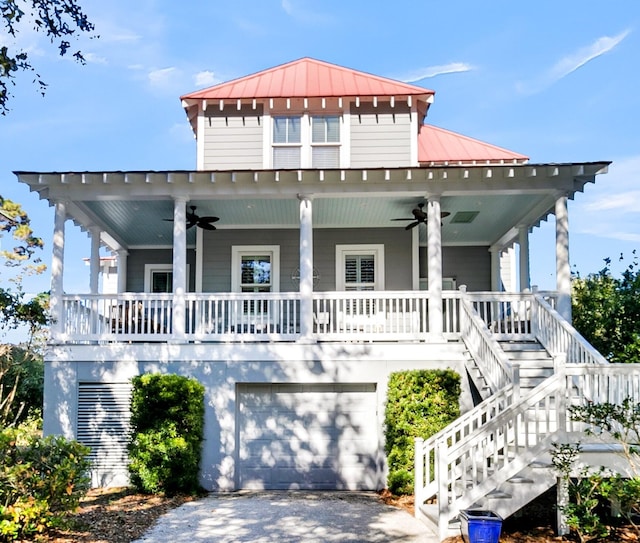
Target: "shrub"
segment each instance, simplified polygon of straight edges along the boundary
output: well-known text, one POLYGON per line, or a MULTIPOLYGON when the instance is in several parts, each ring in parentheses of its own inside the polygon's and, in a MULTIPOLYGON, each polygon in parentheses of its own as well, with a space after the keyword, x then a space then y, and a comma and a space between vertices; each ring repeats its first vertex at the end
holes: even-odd
POLYGON ((385 449, 389 471, 388 478, 388 488, 395 494, 413 494, 414 474, 414 440, 417 436, 425 439, 436 433, 458 417, 459 413, 460 379, 459 375, 451 370, 413 370, 390 374, 387 403, 385 413, 385 449))
POLYGON ((130 463, 129 468, 132 485, 141 492, 150 493, 165 492, 168 496, 180 492, 193 493, 201 491, 198 478, 204 427, 204 387, 194 379, 171 374, 167 375, 154 375, 148 374, 134 378, 131 408, 132 436, 128 446, 130 463))
POLYGON ((11 541, 41 534, 50 528, 63 526, 68 512, 76 509, 80 499, 88 489, 90 480, 88 475, 90 464, 88 459, 89 449, 75 441, 71 441, 59 436, 39 437, 20 428, 9 428, 0 431, 0 457, 4 460, 0 466, 0 541, 11 541))

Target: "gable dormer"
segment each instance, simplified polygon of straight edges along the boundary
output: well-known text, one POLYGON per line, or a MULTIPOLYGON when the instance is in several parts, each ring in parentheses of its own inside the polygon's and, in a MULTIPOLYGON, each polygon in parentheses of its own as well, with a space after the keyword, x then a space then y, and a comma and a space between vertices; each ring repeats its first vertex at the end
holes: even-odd
POLYGON ((182 101, 197 140, 197 168, 203 170, 234 169, 259 169, 417 167, 419 162, 418 133, 435 92, 430 90, 304 57, 299 60, 183 96, 182 101))

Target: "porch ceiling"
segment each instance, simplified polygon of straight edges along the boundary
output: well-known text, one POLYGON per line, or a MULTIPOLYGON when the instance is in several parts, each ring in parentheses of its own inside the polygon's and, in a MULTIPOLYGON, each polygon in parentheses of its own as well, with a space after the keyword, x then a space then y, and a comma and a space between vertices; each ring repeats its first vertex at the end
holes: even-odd
MULTIPOLYGON (((441 197, 441 209, 451 214, 442 220, 442 238, 444 244, 490 245, 512 226, 524 220, 531 206, 549 209, 554 204, 544 195, 537 195, 532 202, 532 195, 493 195, 441 197), (478 212, 476 218, 469 224, 451 222, 457 213, 462 211, 478 212)), ((173 222, 165 220, 173 217, 173 202, 169 200, 110 200, 84 202, 78 206, 97 222, 106 226, 107 230, 126 247, 171 245, 173 222)), ((363 198, 318 198, 313 201, 313 228, 403 228, 413 221, 411 211, 423 198, 410 196, 363 198), (392 221, 397 218, 406 218, 406 221, 392 221)), ((190 200, 188 205, 195 205, 199 216, 215 215, 221 219, 215 224, 219 230, 232 229, 299 228, 299 203, 297 199, 265 199, 247 198, 239 200, 212 200, 198 199, 190 200)), ((188 230, 188 243, 195 243, 196 227, 188 230)), ((421 242, 426 243, 426 225, 419 225, 421 242)), ((215 235, 214 231, 204 235, 215 235)))
MULTIPOLYGON (((442 210, 451 213, 442 220, 442 240, 445 245, 486 245, 507 246, 517 238, 519 226, 533 227, 546 218, 560 193, 572 197, 598 174, 606 172, 607 162, 573 164, 521 164, 361 170, 239 171, 198 172, 194 171, 156 172, 81 172, 61 173, 15 172, 19 179, 50 202, 67 201, 68 216, 83 228, 100 227, 102 239, 112 249, 172 245, 172 221, 174 197, 188 198, 188 205, 195 205, 199 216, 214 215, 220 217, 217 229, 299 228, 299 193, 313 197, 313 228, 403 228, 411 221, 412 209, 430 195, 440 195, 442 210), (475 217, 471 223, 455 222, 458 212, 471 212, 475 217), (406 222, 391 220, 396 218, 407 218, 406 222)), ((426 226, 419 224, 420 241, 426 243, 426 226)), ((188 230, 188 243, 195 244, 195 227, 188 230)))

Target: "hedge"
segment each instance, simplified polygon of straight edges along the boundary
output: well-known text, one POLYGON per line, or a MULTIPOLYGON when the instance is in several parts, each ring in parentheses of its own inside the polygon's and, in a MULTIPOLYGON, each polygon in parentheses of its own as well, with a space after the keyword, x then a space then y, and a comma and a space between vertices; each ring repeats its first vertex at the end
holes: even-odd
POLYGON ((197 380, 172 374, 163 375, 148 374, 132 379, 133 387, 131 406, 131 417, 132 435, 128 445, 129 455, 129 469, 132 485, 138 490, 145 493, 164 493, 168 495, 179 493, 196 493, 200 491, 199 472, 204 426, 204 388, 197 380))
POLYGON ((387 485, 390 491, 395 494, 412 494, 414 482, 414 438, 419 437, 426 439, 439 431, 459 416, 460 376, 452 370, 411 370, 391 374, 389 379, 385 415, 385 451, 387 455, 388 473, 387 485))

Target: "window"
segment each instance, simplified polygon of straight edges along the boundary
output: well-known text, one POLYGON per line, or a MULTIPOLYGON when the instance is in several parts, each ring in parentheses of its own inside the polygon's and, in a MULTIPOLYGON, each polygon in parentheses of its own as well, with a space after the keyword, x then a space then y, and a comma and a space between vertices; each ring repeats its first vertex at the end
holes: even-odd
POLYGON ((312 119, 312 168, 338 168, 340 165, 340 121, 338 116, 314 116, 312 119))
POLYGON ((341 120, 339 115, 310 116, 306 114, 302 116, 273 116, 273 132, 272 136, 273 154, 272 164, 274 169, 317 168, 340 168, 340 128, 341 120))
POLYGON ((273 117, 273 167, 276 168, 288 169, 301 167, 301 117, 273 117))
MULTIPOLYGON (((232 246, 232 291, 237 292, 279 292, 279 246, 232 246)), ((245 302, 244 307, 244 313, 266 312, 267 302, 265 301, 262 307, 258 307, 255 302, 245 302)))
MULTIPOLYGON (((145 264, 144 288, 144 292, 151 293, 169 293, 173 292, 173 268, 171 264, 145 264)), ((189 265, 187 265, 187 282, 189 282, 189 265)))
POLYGON ((349 291, 358 290, 384 290, 384 245, 336 245, 336 289, 349 291))

